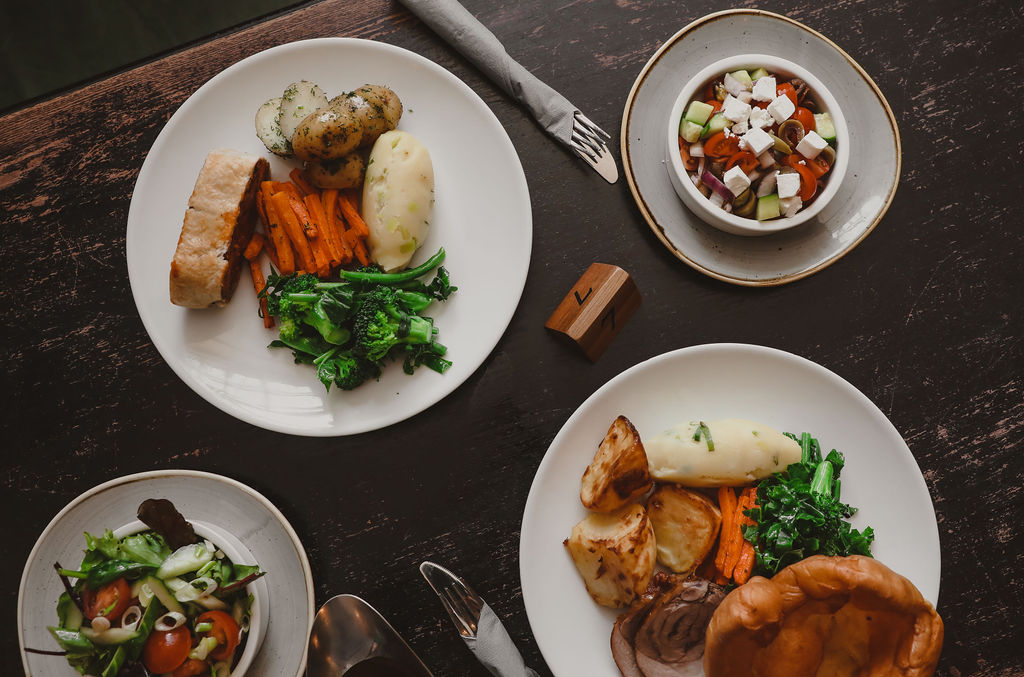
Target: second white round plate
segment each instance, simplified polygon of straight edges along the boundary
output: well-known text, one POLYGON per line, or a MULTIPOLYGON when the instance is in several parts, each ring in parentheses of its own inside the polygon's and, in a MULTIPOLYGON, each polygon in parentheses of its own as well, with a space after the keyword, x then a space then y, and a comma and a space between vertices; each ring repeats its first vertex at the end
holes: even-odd
POLYGON ((370 431, 401 421, 436 403, 464 382, 489 355, 511 320, 525 284, 532 247, 532 216, 527 185, 519 159, 504 129, 485 103, 463 82, 433 62, 401 48, 366 40, 326 38, 286 44, 254 55, 224 70, 196 91, 170 119, 153 146, 141 170, 131 202, 126 240, 129 277, 138 310, 154 345, 175 372, 199 395, 229 414, 263 428, 297 435, 332 436, 370 431), (274 177, 283 180, 295 164, 272 156, 255 136, 254 118, 257 107, 300 78, 318 83, 330 97, 368 83, 389 85, 402 100, 405 111, 398 127, 417 136, 431 153, 436 181, 436 203, 431 232, 413 261, 415 266, 444 246, 448 256, 444 264, 459 290, 446 302, 430 308, 453 365, 443 376, 423 367, 412 376, 404 375, 400 364, 389 365, 381 379, 349 392, 325 391, 311 367, 294 364, 289 350, 266 348, 277 332, 263 329, 252 284, 244 274, 232 301, 221 309, 187 310, 169 302, 168 276, 188 199, 207 152, 223 146, 267 157, 274 177))
POLYGON ((580 480, 613 419, 622 413, 632 421, 642 438, 653 436, 671 425, 690 419, 746 418, 792 433, 808 432, 818 438, 824 452, 834 448, 846 455, 846 465, 842 472, 843 500, 860 509, 851 521, 855 529, 873 525, 876 535, 871 554, 896 572, 910 579, 933 605, 938 599, 940 570, 938 530, 932 503, 921 472, 904 440, 882 412, 862 393, 831 371, 801 357, 770 348, 738 344, 710 344, 670 352, 638 364, 605 384, 581 405, 556 435, 539 467, 526 504, 521 532, 520 554, 522 591, 530 624, 548 666, 557 677, 620 677, 609 647, 611 629, 618 612, 593 603, 563 544, 573 526, 587 514, 579 500, 580 480))

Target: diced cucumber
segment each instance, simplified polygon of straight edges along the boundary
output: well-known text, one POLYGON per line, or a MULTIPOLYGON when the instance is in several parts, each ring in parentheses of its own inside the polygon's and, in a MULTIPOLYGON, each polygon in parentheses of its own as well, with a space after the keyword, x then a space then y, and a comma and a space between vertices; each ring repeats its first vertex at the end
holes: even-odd
POLYGON ((750 74, 745 70, 738 70, 731 73, 731 76, 741 83, 747 90, 751 89, 753 81, 750 74))
POLYGON ((136 630, 117 627, 112 627, 102 632, 98 632, 89 627, 82 627, 79 632, 86 638, 97 645, 110 646, 123 644, 133 639, 139 635, 136 630))
POLYGON ((684 120, 686 120, 702 126, 707 122, 708 118, 712 115, 714 108, 709 104, 695 100, 691 101, 684 116, 684 120))
POLYGON ((723 114, 720 112, 713 115, 703 128, 699 138, 706 139, 712 135, 722 131, 727 128, 732 126, 732 122, 725 118, 723 114))
POLYGON ((184 613, 184 609, 167 587, 163 581, 153 576, 143 579, 145 585, 167 610, 173 612, 184 613))
POLYGON ((750 73, 750 78, 755 82, 759 79, 768 75, 768 73, 766 69, 762 67, 759 67, 750 73))
POLYGON ((683 120, 680 129, 680 134, 686 143, 694 143, 699 140, 703 129, 701 125, 695 123, 688 120, 683 120))
POLYGON ((758 221, 762 221, 777 218, 781 215, 779 201, 779 197, 777 193, 758 198, 756 217, 758 221))
POLYGON ((156 573, 157 577, 164 580, 197 570, 213 559, 214 549, 204 542, 183 546, 174 552, 165 560, 156 573))
POLYGON ((836 132, 832 118, 828 112, 822 112, 824 113, 814 114, 815 129, 816 133, 829 143, 834 145, 836 140, 836 132))
POLYGON ((82 632, 69 630, 50 626, 48 629, 60 647, 71 654, 78 653, 86 653, 94 651, 94 645, 82 632))
POLYGON ((82 611, 79 608, 71 599, 67 592, 63 592, 60 597, 57 606, 58 618, 60 623, 60 627, 66 630, 76 631, 81 627, 83 619, 82 611))

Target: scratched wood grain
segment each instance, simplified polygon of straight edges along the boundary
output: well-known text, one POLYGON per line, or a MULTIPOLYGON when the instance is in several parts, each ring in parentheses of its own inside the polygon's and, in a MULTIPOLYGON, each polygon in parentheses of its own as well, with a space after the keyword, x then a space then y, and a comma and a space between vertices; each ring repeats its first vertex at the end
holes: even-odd
MULTIPOLYGON (((437 37, 395 4, 376 0, 328 0, 212 40, 8 115, 0 121, 0 309, 3 313, 2 498, 7 520, 0 650, 2 674, 19 672, 14 609, 22 564, 39 532, 63 505, 89 487, 124 474, 174 466, 222 473, 254 486, 282 508, 309 550, 319 603, 338 592, 358 593, 380 609, 439 674, 485 675, 455 635, 415 568, 422 559, 435 559, 464 574, 492 603, 531 664, 548 674, 530 633, 518 580, 518 531, 532 476, 551 439, 576 406, 606 380, 643 359, 685 345, 730 340, 768 345, 806 356, 848 379, 882 409, 908 441, 933 496, 940 532, 943 572, 939 603, 948 634, 938 675, 1000 677, 1024 674, 1023 626, 1024 502, 1024 346, 1021 190, 1021 5, 997 0, 921 3, 910 0, 740 2, 790 15, 833 38, 874 77, 894 108, 903 135, 904 173, 896 200, 882 224, 849 257, 815 276, 783 288, 756 290, 728 286, 696 274, 663 249, 636 211, 623 181, 612 187, 547 139, 533 121, 437 37), (257 51, 297 39, 335 35, 371 38, 409 48, 454 71, 489 103, 519 150, 533 199, 535 254, 520 307, 496 351, 462 387, 432 409, 386 430, 337 440, 295 438, 255 429, 214 409, 178 380, 153 349, 135 310, 126 276, 123 236, 132 188, 143 159, 163 124, 192 91, 223 68, 257 51), (615 263, 634 276, 645 302, 601 359, 594 365, 544 332, 543 324, 562 296, 592 261, 615 263)), ((465 4, 492 28, 513 55, 616 136, 626 95, 638 71, 662 41, 690 21, 727 5, 705 1, 633 0, 574 2, 467 0, 465 4)))

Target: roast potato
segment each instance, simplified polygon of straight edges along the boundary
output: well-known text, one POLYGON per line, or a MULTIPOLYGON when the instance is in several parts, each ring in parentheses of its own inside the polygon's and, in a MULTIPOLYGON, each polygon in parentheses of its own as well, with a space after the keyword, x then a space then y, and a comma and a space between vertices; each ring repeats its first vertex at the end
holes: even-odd
POLYGON ((713 502, 701 494, 673 484, 666 484, 658 487, 648 500, 647 509, 655 533, 658 562, 676 573, 691 574, 708 555, 712 549, 721 526, 721 512, 713 502))
POLYGON ((648 466, 648 459, 639 435, 632 423, 624 416, 620 415, 613 422, 595 454, 594 458, 583 474, 580 498, 586 508, 599 512, 611 512, 639 499, 650 489, 653 483, 648 466))
POLYGON ((626 607, 646 589, 653 575, 656 559, 655 535, 645 508, 639 504, 632 504, 612 514, 592 513, 573 527, 570 537, 564 542, 592 598, 600 605, 616 608, 626 607))
POLYGON ((402 104, 397 95, 390 89, 376 85, 365 85, 354 91, 337 97, 328 102, 326 106, 309 115, 299 123, 291 139, 294 155, 306 161, 329 160, 344 157, 359 148, 370 145, 382 134, 396 127, 402 114, 402 104))
POLYGON ((357 153, 353 153, 340 158, 316 162, 307 162, 305 166, 306 173, 312 183, 316 186, 323 189, 342 189, 357 188, 362 185, 365 168, 365 164, 362 157, 357 153))

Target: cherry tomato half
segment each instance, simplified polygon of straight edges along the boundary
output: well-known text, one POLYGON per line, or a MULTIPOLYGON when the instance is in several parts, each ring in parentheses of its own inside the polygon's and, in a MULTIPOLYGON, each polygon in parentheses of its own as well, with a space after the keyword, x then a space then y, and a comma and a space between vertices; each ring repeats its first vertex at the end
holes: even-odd
POLYGON ((120 578, 94 590, 84 588, 82 593, 83 611, 85 617, 91 620, 99 617, 103 617, 111 620, 120 617, 129 606, 132 600, 131 589, 125 578, 120 578))
POLYGON ((811 172, 815 175, 816 178, 820 178, 826 174, 827 174, 831 167, 829 161, 820 155, 813 159, 807 160, 806 163, 811 172))
POLYGON ((804 128, 805 133, 812 131, 816 129, 813 113, 808 109, 799 105, 791 117, 791 118, 800 122, 804 128))
POLYGON ((790 82, 784 82, 777 86, 776 96, 786 95, 793 103, 796 107, 799 103, 795 87, 790 82))
POLYGON ((206 661, 195 659, 189 659, 172 672, 172 677, 193 677, 210 674, 210 664, 206 661))
POLYGON ((744 173, 749 173, 760 164, 757 157, 751 151, 740 151, 731 155, 725 166, 726 171, 738 165, 744 173))
POLYGON ((218 646, 208 655, 217 661, 230 659, 238 645, 240 640, 240 629, 238 624, 232 616, 223 611, 215 610, 205 612, 197 617, 197 624, 204 623, 212 623, 213 627, 206 635, 214 637, 218 640, 218 646))
POLYGON ((689 145, 681 136, 678 137, 679 143, 679 152, 685 168, 688 171, 695 171, 699 166, 698 161, 691 156, 689 152, 689 145))
POLYGON ((172 630, 166 631, 154 630, 147 639, 142 651, 142 661, 147 670, 155 674, 164 674, 173 671, 185 662, 191 649, 192 639, 189 629, 183 625, 172 630))
POLYGON ((719 157, 726 157, 730 156, 738 151, 738 137, 734 135, 726 138, 724 132, 718 132, 707 139, 704 144, 704 148, 705 156, 714 158, 719 157))
POLYGON ((793 164, 794 167, 800 175, 801 179, 800 196, 802 202, 807 202, 811 200, 817 189, 817 180, 810 168, 803 164, 793 164))

